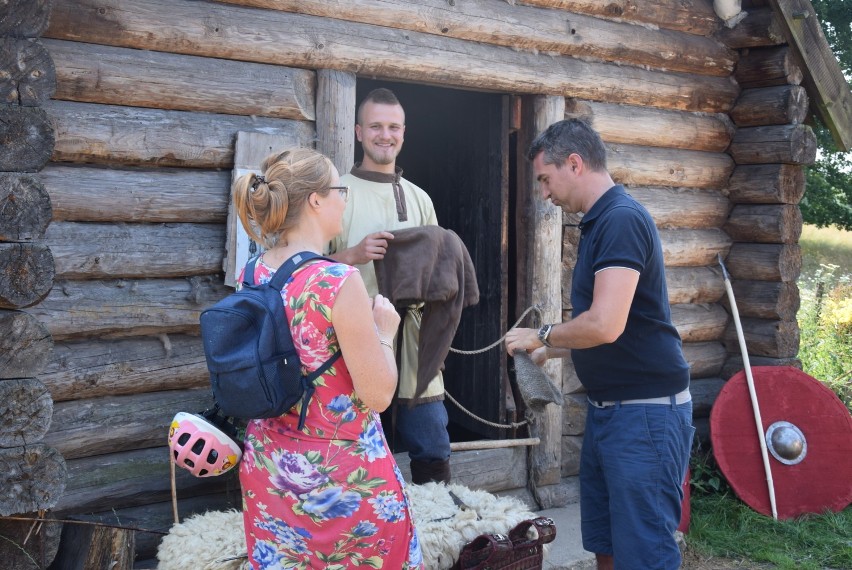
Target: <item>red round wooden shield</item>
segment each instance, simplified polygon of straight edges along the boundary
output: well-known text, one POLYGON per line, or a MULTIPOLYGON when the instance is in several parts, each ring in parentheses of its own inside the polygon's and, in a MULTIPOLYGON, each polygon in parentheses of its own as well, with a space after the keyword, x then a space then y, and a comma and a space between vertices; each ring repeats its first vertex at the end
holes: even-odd
POLYGON ((852 502, 852 416, 836 394, 816 379, 793 367, 752 366, 752 375, 763 428, 762 433, 758 436, 745 371, 740 371, 726 382, 712 408, 710 418, 711 442, 718 465, 739 498, 759 513, 772 517, 767 480, 758 437, 764 437, 769 426, 779 421, 790 422, 804 434, 807 449, 803 460, 793 465, 784 464, 768 452, 778 519, 789 519, 807 513, 839 512, 852 502))

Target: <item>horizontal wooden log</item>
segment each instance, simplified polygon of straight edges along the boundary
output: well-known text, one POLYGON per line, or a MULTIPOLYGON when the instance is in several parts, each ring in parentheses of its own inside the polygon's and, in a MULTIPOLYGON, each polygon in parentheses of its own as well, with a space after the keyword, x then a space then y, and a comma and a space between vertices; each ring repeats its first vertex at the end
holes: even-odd
POLYGON ((44 438, 44 443, 57 449, 66 460, 160 446, 166 441, 172 419, 179 412, 199 413, 213 406, 212 392, 206 387, 192 390, 172 390, 124 396, 114 396, 84 399, 58 403, 54 406, 52 423, 44 438))
POLYGON ((12 309, 28 306, 45 296, 53 285, 54 271, 54 262, 53 257, 49 249, 43 245, 22 243, 18 244, 8 243, 0 243, 0 308, 12 309))
MULTIPOLYGON (((732 288, 740 316, 774 320, 795 320, 800 304, 799 290, 797 284, 791 281, 785 282, 746 280, 734 280, 732 284, 732 288)), ((727 295, 722 301, 723 306, 730 310, 727 295)))
POLYGON ((725 383, 724 379, 717 377, 706 377, 708 378, 691 379, 689 389, 692 396, 693 406, 693 415, 703 417, 709 416, 712 406, 725 383))
POLYGON ((690 0, 615 0, 607 2, 601 2, 597 0, 516 0, 516 3, 544 7, 549 7, 606 18, 611 18, 654 25, 662 28, 673 29, 701 35, 709 35, 720 27, 721 22, 709 2, 690 0))
POLYGON ((732 28, 724 26, 714 35, 717 39, 729 47, 736 49, 773 46, 785 44, 786 40, 780 20, 771 8, 765 8, 749 9, 745 18, 732 28))
POLYGON ((797 205, 755 205, 739 204, 733 208, 729 219, 723 230, 736 242, 791 244, 797 243, 802 232, 802 214, 797 205))
MULTIPOLYGON (((54 560, 59 547, 61 533, 63 525, 59 523, 39 523, 24 520, 0 519, 0 536, 5 537, 0 543, 0 557, 6 570, 40 570, 48 568, 54 560), (33 528, 38 528, 38 532, 33 532, 33 528)), ((38 513, 15 514, 15 518, 30 519, 40 518, 38 513)), ((46 515, 51 517, 51 512, 46 515)))
POLYGON ((563 477, 567 477, 578 476, 580 469, 580 458, 582 447, 583 436, 571 436, 569 435, 562 438, 561 455, 561 473, 563 477))
POLYGON ((54 131, 47 114, 43 109, 35 107, 21 107, 17 105, 5 105, 0 108, 0 139, 3 143, 0 147, 0 171, 11 172, 36 172, 49 161, 54 148, 54 131))
MULTIPOLYGON (((577 376, 576 371, 570 358, 563 359, 563 367, 562 390, 563 394, 576 394, 585 393, 586 389, 582 385, 577 376)), ((563 311, 563 322, 570 319, 570 311, 563 311)))
POLYGON ((705 267, 667 267, 666 272, 666 280, 670 304, 683 304, 694 303, 701 304, 718 302, 725 294, 725 288, 721 273, 717 268, 705 267))
POLYGON ((638 185, 712 188, 720 189, 725 186, 735 165, 731 157, 726 154, 673 149, 665 149, 641 146, 608 144, 607 166, 610 173, 615 181, 630 186, 638 185))
POLYGON ((509 47, 520 50, 573 56, 689 73, 725 76, 732 72, 737 58, 735 52, 710 38, 593 17, 577 12, 568 17, 555 11, 526 7, 497 0, 472 0, 450 4, 443 0, 422 0, 416 4, 400 0, 353 0, 343 3, 330 3, 324 0, 218 0, 231 4, 279 10, 429 34, 509 47), (624 42, 624 37, 631 37, 629 44, 624 42))
MULTIPOLYGON (((776 358, 753 355, 749 354, 749 362, 750 366, 792 366, 801 370, 803 365, 797 357, 776 358)), ((731 352, 722 369, 720 376, 727 380, 744 369, 743 359, 739 350, 735 354, 731 352)))
POLYGON ((44 325, 31 315, 21 311, 13 311, 0 309, 0 331, 4 331, 0 336, 0 379, 35 377, 39 375, 53 356, 53 342, 52 338, 44 325))
POLYGON ((163 390, 180 390, 209 387, 209 377, 203 348, 200 337, 194 336, 163 334, 157 337, 143 337, 114 340, 90 340, 57 343, 54 348, 54 355, 39 378, 49 390, 55 402, 111 396, 138 394, 163 390))
POLYGON ((805 177, 803 167, 799 165, 783 164, 769 164, 765 165, 739 165, 735 168, 728 185, 726 192, 731 202, 736 203, 791 204, 798 204, 805 192, 805 177))
POLYGON ((59 82, 55 99, 162 109, 271 117, 315 121, 315 72, 279 66, 130 49, 45 39, 44 43, 56 65, 59 82))
MULTIPOLYGON (((667 281, 670 303, 716 302, 724 293, 721 276, 715 275, 715 271, 703 267, 715 263, 718 255, 726 256, 730 246, 730 239, 720 230, 661 230, 660 234, 663 247, 664 260, 667 267, 667 281)), ((572 236, 566 231, 563 236, 562 281, 562 307, 571 309, 570 295, 573 269, 576 262, 576 244, 571 243, 572 236)))
POLYGON ((817 144, 816 137, 812 129, 807 125, 800 124, 796 125, 780 125, 760 127, 739 128, 731 144, 730 152, 737 164, 765 164, 778 163, 804 165, 812 164, 816 157, 817 144))
MULTIPOLYGON (((165 501, 134 507, 108 510, 100 513, 73 516, 74 520, 102 523, 106 525, 123 526, 136 529, 135 548, 137 565, 142 561, 155 559, 163 533, 168 533, 174 524, 172 501, 165 501)), ((178 496, 178 512, 181 521, 185 521, 192 516, 210 511, 241 510, 242 500, 238 489, 227 492, 184 498, 178 496)))
MULTIPOLYGON (((59 517, 74 513, 98 512, 137 506, 170 500, 171 494, 169 451, 165 443, 160 447, 74 459, 67 462, 68 475, 65 492, 54 508, 59 517)), ((232 470, 218 477, 197 478, 183 468, 175 468, 176 496, 183 498, 222 492, 238 486, 237 470, 232 470)))
POLYGON ((588 400, 585 393, 579 394, 567 394, 564 398, 564 403, 562 407, 562 436, 571 436, 582 435, 584 432, 587 413, 588 400))
POLYGON ((320 68, 354 72, 367 76, 501 92, 545 94, 703 112, 728 112, 740 89, 729 78, 656 71, 523 51, 418 32, 403 32, 383 27, 312 16, 207 3, 184 2, 176 4, 168 0, 121 1, 105 0, 56 0, 47 37, 92 43, 316 69, 320 68), (178 29, 169 22, 182 22, 178 29))
POLYGON ((734 127, 727 115, 697 114, 643 107, 594 102, 566 98, 566 118, 582 118, 588 121, 607 143, 625 144, 716 152, 724 152, 730 143, 734 133, 734 127))
POLYGON ((684 304, 671 306, 672 322, 678 331, 684 343, 717 341, 723 338, 728 320, 728 314, 722 306, 717 304, 698 305, 694 304, 684 304))
POLYGON ((656 226, 661 229, 687 228, 692 229, 708 229, 721 227, 727 219, 730 208, 730 202, 720 191, 697 188, 683 188, 631 186, 627 191, 648 210, 654 220, 656 226))
POLYGON ((716 229, 697 230, 675 229, 664 229, 659 231, 666 267, 695 267, 711 265, 715 263, 718 255, 726 256, 731 244, 731 240, 722 230, 716 229))
POLYGON ((59 281, 43 301, 25 310, 43 322, 55 340, 100 336, 122 337, 168 333, 199 333, 199 312, 233 291, 224 286, 220 275, 175 279, 88 281, 59 281))
POLYGON ((127 224, 55 222, 47 230, 44 240, 56 259, 56 279, 144 278, 185 277, 216 273, 221 267, 225 252, 225 226, 217 224, 127 224))
MULTIPOLYGON (((741 323, 746 346, 749 354, 774 358, 794 358, 798 352, 800 336, 800 331, 796 321, 782 321, 743 317, 741 323)), ((740 352, 736 330, 732 321, 725 332, 724 340, 727 350, 731 353, 740 352)))
POLYGON ((105 168, 49 164, 38 174, 50 196, 54 221, 119 222, 135 222, 162 223, 192 221, 198 223, 225 223, 231 180, 231 172, 223 170, 174 169, 166 168, 151 170, 105 168))
POLYGON ((0 37, 0 102, 13 105, 36 107, 40 105, 54 94, 56 87, 56 76, 53 62, 47 51, 39 40, 8 37, 0 37))
POLYGON ((6 0, 4 4, 4 8, 0 15, 0 36, 24 37, 25 38, 38 37, 47 27, 51 9, 52 0, 6 0))
MULTIPOLYGON (((722 367, 729 355, 720 338, 712 341, 683 342, 683 354, 690 367, 690 377, 695 378, 718 376, 722 367)), ((586 391, 576 376, 576 372, 570 359, 563 359, 563 391, 564 395, 575 394, 583 395, 586 391)), ((724 331, 724 324, 718 326, 718 331, 724 331)), ((725 319, 724 309, 721 313, 715 313, 725 319)))
MULTIPOLYGON (((453 482, 466 486, 472 489, 478 489, 494 493, 501 491, 527 486, 527 447, 514 447, 483 450, 477 450, 454 452, 452 456, 452 476, 453 482)), ((394 453, 394 457, 406 482, 411 482, 408 453, 394 453)))
POLYGON ((3 214, 0 218, 0 242, 6 242, 31 241, 42 237, 51 219, 52 213, 50 197, 37 176, 28 174, 0 173, 0 210, 3 214))
POLYGON ((796 61, 793 53, 788 46, 777 46, 779 47, 757 48, 745 50, 741 55, 734 76, 739 85, 744 89, 749 89, 789 84, 796 85, 802 84, 803 73, 796 61))
MULTIPOLYGON (((140 506, 168 500, 171 494, 168 448, 158 447, 69 460, 67 489, 54 509, 61 515, 76 512, 94 512, 140 506)), ((526 486, 526 447, 507 448, 458 452, 453 455, 453 480, 459 484, 493 493, 526 486)), ((179 467, 176 471, 177 496, 183 498, 210 494, 238 487, 236 469, 219 477, 197 478, 179 467)), ((394 454, 405 480, 410 481, 410 471, 406 453, 394 454)))
POLYGON ((43 107, 56 125, 56 144, 52 158, 59 162, 97 163, 106 164, 172 166, 199 168, 229 168, 233 165, 235 136, 238 131, 258 131, 275 133, 291 137, 293 146, 311 146, 315 135, 313 123, 283 119, 159 110, 59 101, 51 101, 43 107))
POLYGON ((0 504, 0 516, 29 513, 53 508, 65 491, 68 472, 65 461, 56 450, 40 443, 10 448, 0 448, 0 488, 4 489, 4 499, 0 504))
POLYGON ((725 265, 734 280, 747 279, 770 281, 794 282, 798 279, 802 265, 802 254, 801 247, 797 244, 768 244, 734 243, 725 261, 725 265))
POLYGON ((809 100, 805 88, 798 85, 784 85, 780 86, 743 90, 740 96, 731 112, 731 118, 738 127, 749 127, 771 125, 796 124, 805 123, 809 110, 809 100))
POLYGON ((707 342, 691 342, 683 343, 683 353, 686 360, 690 367, 690 378, 704 378, 719 375, 728 355, 727 351, 722 343, 717 341, 711 341, 707 342))
POLYGON ((38 379, 32 378, 0 381, 0 447, 7 448, 38 443, 47 432, 50 425, 53 412, 53 402, 47 389, 38 379))

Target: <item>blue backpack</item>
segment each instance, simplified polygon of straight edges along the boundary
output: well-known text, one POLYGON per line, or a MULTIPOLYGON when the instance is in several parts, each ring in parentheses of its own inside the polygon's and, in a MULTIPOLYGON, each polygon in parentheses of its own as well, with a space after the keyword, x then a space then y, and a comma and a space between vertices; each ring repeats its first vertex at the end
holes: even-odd
POLYGON ((311 259, 330 259, 305 251, 290 257, 276 272, 267 284, 254 285, 254 272, 258 257, 251 259, 245 267, 243 287, 202 312, 200 317, 201 333, 214 399, 225 416, 246 419, 279 417, 301 400, 302 404, 298 427, 302 430, 309 401, 314 391, 313 381, 329 368, 340 356, 340 350, 315 371, 306 376, 301 374, 301 363, 293 342, 280 291, 295 269, 311 259))

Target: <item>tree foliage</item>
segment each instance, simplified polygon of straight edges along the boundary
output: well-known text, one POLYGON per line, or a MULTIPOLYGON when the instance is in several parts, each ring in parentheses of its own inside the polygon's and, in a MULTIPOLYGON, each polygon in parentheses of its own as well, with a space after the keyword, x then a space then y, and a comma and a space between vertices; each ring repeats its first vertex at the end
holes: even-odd
MULTIPOLYGON (((800 205, 805 222, 821 227, 833 225, 846 230, 852 230, 852 156, 852 152, 845 153, 838 150, 828 129, 817 119, 814 128, 817 137, 819 152, 816 162, 806 170, 807 189, 800 205)), ((852 0, 813 0, 812 2, 826 37, 848 81, 852 80, 852 0)))

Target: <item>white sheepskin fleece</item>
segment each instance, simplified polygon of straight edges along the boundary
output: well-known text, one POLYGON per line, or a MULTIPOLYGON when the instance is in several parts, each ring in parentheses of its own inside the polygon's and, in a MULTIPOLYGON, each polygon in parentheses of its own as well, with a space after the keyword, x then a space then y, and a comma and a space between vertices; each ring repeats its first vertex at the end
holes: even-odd
POLYGON ((481 534, 488 533, 499 533, 506 534, 519 523, 537 516, 520 500, 510 497, 498 497, 485 491, 469 489, 463 485, 429 483, 422 485, 412 485, 407 488, 412 504, 412 513, 420 540, 426 569, 448 569, 455 563, 463 546, 481 534), (454 503, 449 491, 457 496, 464 505, 460 507, 454 503))
MULTIPOLYGON (((412 506, 412 514, 420 539, 425 568, 429 570, 448 569, 455 563, 464 545, 483 533, 507 533, 518 523, 537 516, 521 501, 512 497, 498 497, 485 491, 469 489, 463 485, 428 483, 424 485, 411 485, 407 487, 412 506), (453 501, 450 491, 464 504, 459 506, 453 501)), ((158 570, 248 570, 242 513, 235 510, 225 511, 212 511, 191 517, 171 528, 169 534, 162 539, 158 551, 158 570)))
POLYGON ((158 570, 249 570, 250 566, 247 561, 246 546, 242 512, 235 510, 227 511, 212 511, 192 516, 180 523, 174 525, 160 543, 157 554, 158 570))

